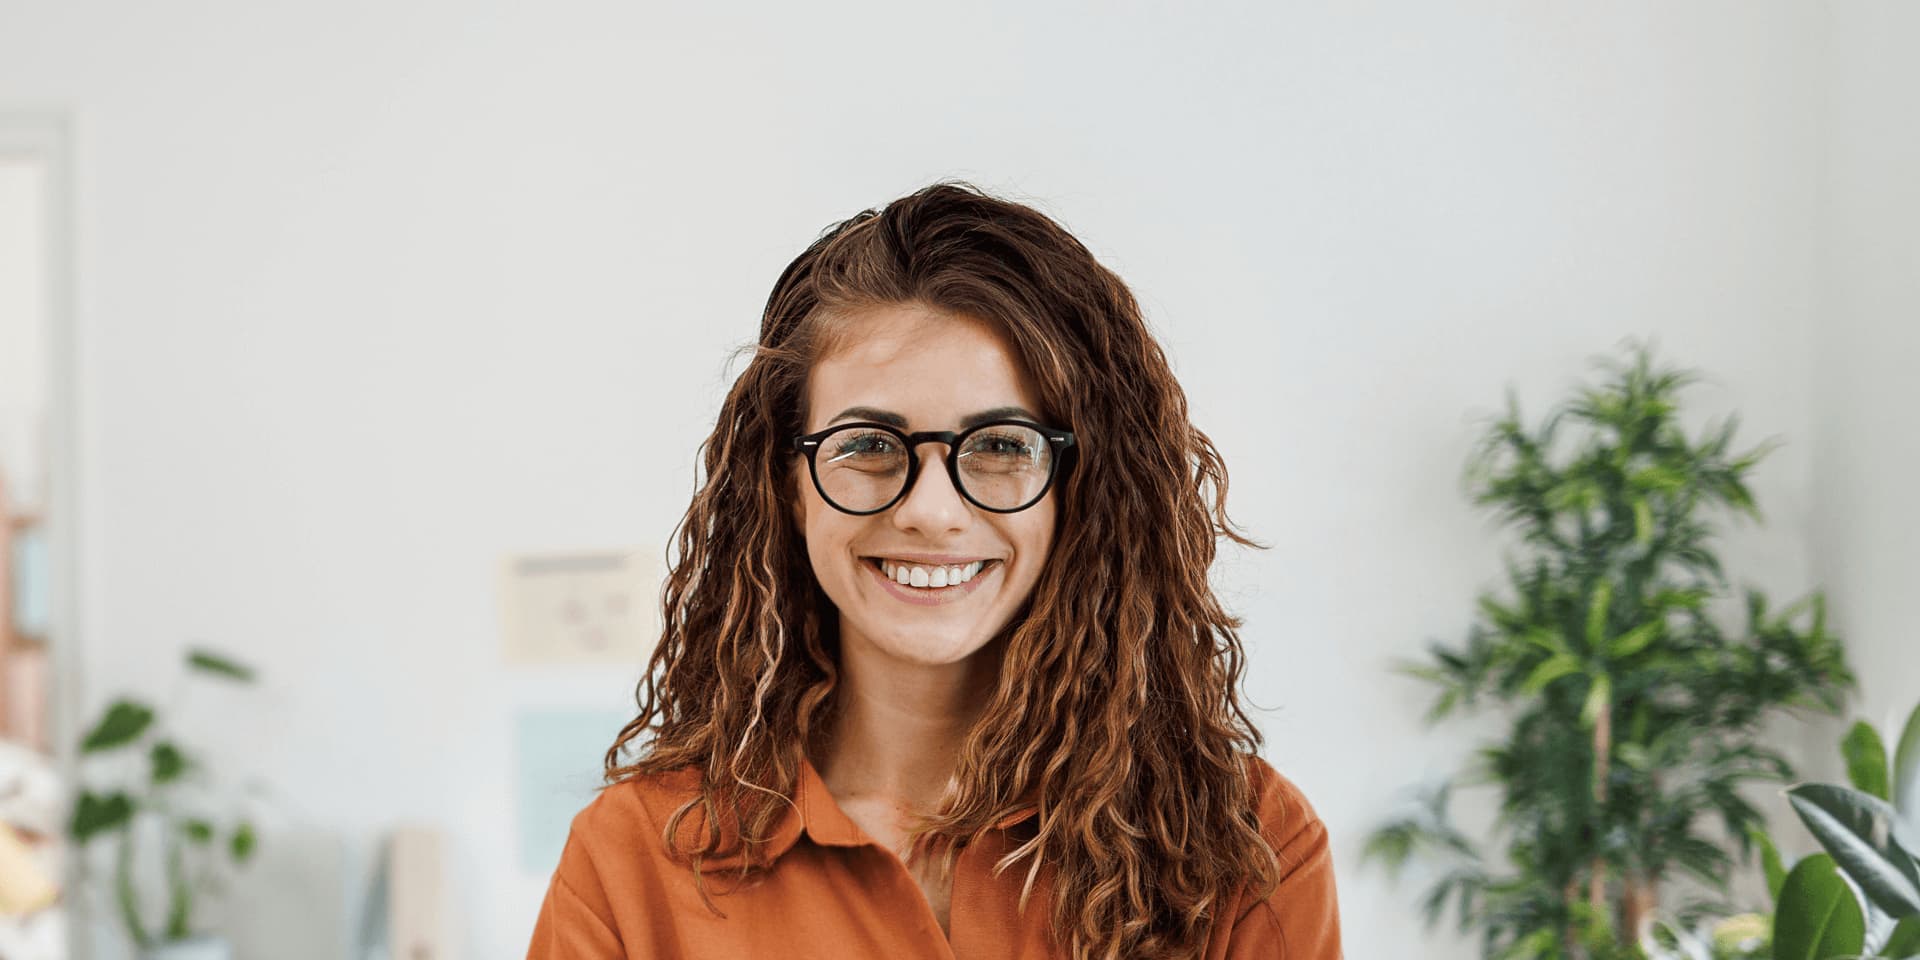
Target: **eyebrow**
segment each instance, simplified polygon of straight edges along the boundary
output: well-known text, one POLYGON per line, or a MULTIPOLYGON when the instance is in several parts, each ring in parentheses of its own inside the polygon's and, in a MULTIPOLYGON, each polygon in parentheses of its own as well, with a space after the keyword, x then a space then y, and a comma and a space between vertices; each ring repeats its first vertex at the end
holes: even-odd
MULTIPOLYGON (((1003 419, 1023 419, 1037 423, 1040 418, 1021 406, 1002 406, 966 415, 960 419, 960 426, 963 430, 988 421, 1003 419)), ((901 414, 867 406, 856 406, 845 409, 827 422, 831 424, 849 418, 878 421, 905 430, 908 425, 907 419, 901 414)))

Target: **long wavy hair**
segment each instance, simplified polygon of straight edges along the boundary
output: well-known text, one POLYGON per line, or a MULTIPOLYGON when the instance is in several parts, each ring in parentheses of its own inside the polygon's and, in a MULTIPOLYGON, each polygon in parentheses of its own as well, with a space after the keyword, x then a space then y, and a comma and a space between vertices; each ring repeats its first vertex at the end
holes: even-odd
POLYGON ((913 827, 914 853, 942 849, 941 868, 1029 797, 1038 802, 1037 829, 995 865, 996 874, 1024 864, 1023 911, 1043 861, 1053 869, 1051 932, 1072 958, 1196 957, 1242 887, 1267 895, 1278 878, 1275 854, 1260 834, 1247 758, 1262 741, 1241 703, 1241 622, 1214 597, 1208 577, 1219 537, 1260 548, 1226 517, 1227 469, 1209 437, 1189 421, 1185 396, 1127 286, 1052 218, 961 181, 942 181, 831 226, 784 270, 768 298, 751 360, 731 387, 703 452, 705 476, 680 523, 662 594, 664 631, 636 693, 639 710, 605 755, 605 782, 697 769, 699 792, 671 816, 662 838, 702 884, 704 861, 734 850, 743 879, 767 866, 759 852, 796 790, 802 756, 832 717, 837 676, 837 613, 817 582, 791 511, 804 461, 786 445, 806 424, 805 386, 812 363, 835 348, 838 318, 875 305, 922 304, 994 323, 1008 337, 1047 406, 1079 440, 1055 487, 1059 534, 1027 602, 1003 631, 1005 654, 994 694, 964 742, 944 804, 913 827))

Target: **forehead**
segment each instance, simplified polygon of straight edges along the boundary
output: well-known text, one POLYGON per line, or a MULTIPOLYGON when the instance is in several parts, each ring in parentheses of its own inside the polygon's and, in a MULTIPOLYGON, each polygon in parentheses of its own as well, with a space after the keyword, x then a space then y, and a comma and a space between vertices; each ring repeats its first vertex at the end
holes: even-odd
POLYGON ((848 406, 867 406, 904 414, 914 428, 948 427, 962 415, 995 406, 1016 405, 1039 411, 1038 399, 1014 349, 995 325, 969 316, 918 305, 893 305, 869 308, 837 318, 836 346, 817 361, 808 375, 808 430, 817 429, 848 406))

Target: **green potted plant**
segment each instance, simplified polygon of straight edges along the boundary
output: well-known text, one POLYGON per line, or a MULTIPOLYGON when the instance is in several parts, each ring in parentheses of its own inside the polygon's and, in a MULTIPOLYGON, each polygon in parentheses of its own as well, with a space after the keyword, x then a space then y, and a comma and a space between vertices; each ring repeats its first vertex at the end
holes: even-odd
MULTIPOLYGON (((165 729, 152 706, 130 697, 114 700, 84 736, 79 749, 82 760, 112 767, 123 774, 108 786, 82 788, 76 799, 68 832, 81 850, 99 842, 114 845, 113 889, 116 917, 144 960, 230 960, 230 947, 223 939, 196 929, 192 919, 198 895, 218 887, 217 869, 224 858, 237 867, 250 859, 257 841, 253 825, 243 817, 224 823, 194 806, 182 788, 205 777, 204 764, 165 729), (166 891, 166 917, 153 929, 142 909, 135 872, 136 826, 143 818, 158 822, 166 891)), ((254 671, 225 656, 205 650, 190 650, 185 659, 190 673, 234 683, 252 683, 254 671)))
POLYGON ((1831 784, 1800 784, 1786 791, 1793 808, 1826 852, 1800 860, 1777 884, 1771 876, 1769 886, 1776 898, 1774 933, 1775 955, 1813 960, 1856 956, 1920 958, 1920 706, 1916 706, 1906 722, 1896 751, 1890 756, 1877 731, 1865 721, 1856 723, 1843 743, 1852 788, 1831 784))
POLYGON ((1856 723, 1842 743, 1852 787, 1818 783, 1797 785, 1786 792, 1793 808, 1825 851, 1802 859, 1782 877, 1777 856, 1769 858, 1769 887, 1776 900, 1773 933, 1774 956, 1810 960, 1859 957, 1920 958, 1920 706, 1916 706, 1905 724, 1896 750, 1890 755, 1877 731, 1864 720, 1856 723))
POLYGON ((1767 834, 1755 830, 1774 910, 1772 917, 1749 914, 1723 919, 1714 929, 1743 931, 1744 937, 1737 944, 1701 931, 1686 932, 1662 920, 1643 938, 1642 947, 1652 960, 1748 960, 1754 958, 1817 960, 1866 957, 1911 960, 1920 956, 1920 706, 1916 706, 1905 724, 1897 747, 1890 752, 1876 729, 1864 721, 1856 722, 1840 744, 1852 787, 1818 783, 1798 785, 1784 792, 1793 808, 1825 850, 1786 868, 1767 834))
POLYGON ((1506 593, 1485 592, 1464 643, 1432 642, 1426 659, 1399 668, 1437 687, 1430 723, 1466 708, 1496 706, 1507 720, 1507 736, 1479 751, 1471 769, 1427 791, 1418 811, 1380 827, 1369 837, 1362 861, 1383 863, 1395 876, 1417 858, 1440 869, 1423 902, 1430 927, 1452 906, 1462 932, 1477 931, 1487 956, 1573 960, 1639 956, 1636 941, 1681 877, 1698 889, 1678 913, 1684 919, 1725 910, 1726 878, 1733 861, 1748 862, 1760 813, 1741 793, 1743 783, 1791 781, 1788 760, 1758 739, 1758 724, 1778 710, 1803 708, 1835 713, 1852 682, 1839 640, 1827 631, 1819 593, 1776 611, 1757 588, 1744 590, 1745 625, 1725 628, 1711 606, 1732 593, 1715 548, 1714 513, 1760 519, 1747 479, 1771 446, 1733 453, 1734 416, 1691 440, 1678 422, 1679 393, 1699 376, 1655 365, 1650 347, 1634 344, 1625 360, 1600 359, 1604 382, 1580 388, 1536 429, 1525 425, 1513 394, 1470 461, 1466 477, 1473 498, 1519 535, 1518 554, 1506 556, 1506 593), (1448 799, 1459 785, 1498 791, 1499 857, 1488 857, 1449 820, 1448 799))

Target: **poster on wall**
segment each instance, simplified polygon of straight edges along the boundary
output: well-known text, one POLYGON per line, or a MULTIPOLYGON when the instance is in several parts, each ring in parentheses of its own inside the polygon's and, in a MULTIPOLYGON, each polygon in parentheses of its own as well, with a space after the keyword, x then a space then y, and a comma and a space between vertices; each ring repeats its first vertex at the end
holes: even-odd
POLYGON ((519 664, 604 664, 634 667, 644 665, 660 633, 659 595, 663 568, 652 549, 642 550, 510 555, 502 563, 500 586, 505 660, 519 664))

